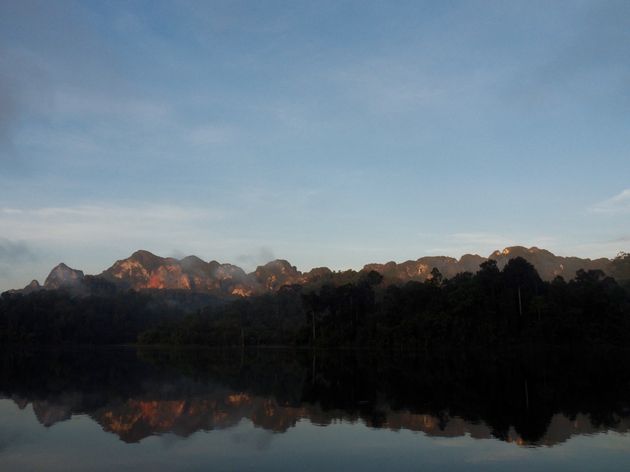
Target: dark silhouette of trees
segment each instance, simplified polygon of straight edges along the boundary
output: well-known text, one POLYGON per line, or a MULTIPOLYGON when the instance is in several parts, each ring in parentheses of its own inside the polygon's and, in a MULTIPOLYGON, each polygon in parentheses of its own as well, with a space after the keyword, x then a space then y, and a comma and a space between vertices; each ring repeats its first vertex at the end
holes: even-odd
MULTIPOLYGON (((137 442, 147 436, 164 432, 163 425, 171 420, 184 420, 171 423, 173 434, 185 436, 218 426, 211 419, 219 415, 236 424, 251 411, 241 406, 230 408, 226 399, 235 394, 246 393, 250 401, 260 400, 263 405, 278 405, 267 416, 259 413, 258 426, 281 433, 295 423, 297 409, 301 418, 310 418, 320 426, 338 420, 362 420, 370 427, 393 427, 416 430, 419 425, 414 415, 430 415, 444 427, 455 418, 477 426, 486 425, 489 433, 500 440, 515 440, 515 435, 525 443, 552 445, 580 432, 568 420, 558 424, 550 436, 544 436, 554 417, 560 415, 570 420, 585 414, 581 432, 592 434, 594 429, 625 431, 630 415, 630 357, 621 350, 531 350, 455 352, 448 355, 365 350, 205 349, 7 349, 0 345, 0 396, 12 398, 24 408, 26 402, 38 403, 40 421, 47 421, 42 411, 64 411, 93 418, 103 426, 108 412, 122 412, 126 415, 109 415, 111 420, 136 422, 131 403, 168 403, 194 404, 195 408, 176 412, 169 408, 152 410, 159 416, 139 423, 145 427, 115 428, 123 441, 137 442)), ((429 435, 440 430, 426 430, 429 435)))
POLYGON ((179 315, 172 307, 162 306, 149 295, 135 292, 120 293, 113 296, 101 296, 77 297, 60 290, 34 292, 28 295, 14 294, 4 294, 0 300, 0 342, 15 343, 58 344, 68 343, 79 344, 109 344, 132 343, 137 340, 138 333, 155 323, 179 315))
POLYGON ((623 285, 630 288, 630 253, 620 252, 612 262, 611 265, 611 276, 613 277, 623 285))
MULTIPOLYGON (((105 286, 100 294, 83 297, 60 291, 39 291, 28 295, 5 293, 0 300, 0 342, 31 343, 127 343, 137 341, 147 344, 199 344, 213 346, 290 345, 324 347, 364 347, 402 350, 462 349, 470 347, 488 349, 503 345, 630 345, 630 287, 619 285, 615 279, 598 270, 581 270, 568 282, 560 277, 545 283, 531 264, 521 258, 514 258, 501 270, 493 260, 485 261, 476 273, 461 273, 447 280, 436 268, 425 282, 410 281, 404 284, 384 285, 382 275, 374 271, 349 274, 312 286, 288 285, 274 293, 222 302, 190 304, 191 293, 177 292, 166 297, 162 292, 109 292, 105 286)), ((616 259, 618 271, 625 271, 628 255, 616 259)))
POLYGON ((438 268, 434 267, 431 271, 430 274, 430 278, 427 279, 428 282, 434 285, 440 286, 442 284, 443 278, 442 274, 441 273, 438 268))

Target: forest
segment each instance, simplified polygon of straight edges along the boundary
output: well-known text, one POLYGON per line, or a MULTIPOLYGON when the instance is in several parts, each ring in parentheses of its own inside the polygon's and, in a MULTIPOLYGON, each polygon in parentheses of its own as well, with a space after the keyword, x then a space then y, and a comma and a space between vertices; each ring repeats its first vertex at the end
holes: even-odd
POLYGON ((128 442, 137 442, 151 435, 171 431, 185 437, 196 432, 237 424, 245 415, 255 421, 257 426, 279 433, 287 431, 301 416, 320 426, 343 420, 352 421, 360 419, 373 428, 405 428, 416 430, 423 425, 415 415, 429 415, 439 423, 429 433, 443 434, 451 420, 463 419, 473 425, 487 425, 493 437, 507 441, 516 434, 527 444, 554 444, 574 434, 602 428, 623 431, 628 426, 630 385, 630 357, 618 350, 587 349, 579 352, 564 349, 456 352, 444 356, 438 353, 361 350, 261 349, 184 349, 143 346, 138 348, 89 349, 68 347, 0 349, 0 396, 13 399, 22 408, 30 401, 39 420, 48 426, 71 415, 86 415, 128 442), (558 415, 571 419, 561 430, 555 429, 545 441, 545 435, 558 415), (230 397, 247 399, 246 404, 230 403, 230 397), (582 429, 576 431, 572 426, 579 421, 582 429), (154 405, 141 412, 143 404, 154 405))
POLYGON ((372 348, 402 350, 417 350, 506 346, 583 346, 598 345, 624 347, 630 345, 630 287, 628 273, 630 255, 622 254, 615 261, 614 278, 599 270, 579 271, 569 282, 560 277, 548 282, 542 280, 533 265, 522 258, 511 259, 501 270, 493 260, 485 261, 475 274, 466 272, 446 280, 435 268, 427 281, 385 285, 381 275, 375 271, 358 273, 354 280, 339 284, 327 283, 316 286, 288 285, 271 294, 213 302, 203 308, 189 309, 190 305, 173 303, 153 293, 129 291, 78 297, 60 290, 39 291, 28 295, 4 293, 0 299, 0 341, 4 343, 59 344, 112 344, 135 343, 147 345, 199 345, 216 347, 277 346, 336 348, 372 348))

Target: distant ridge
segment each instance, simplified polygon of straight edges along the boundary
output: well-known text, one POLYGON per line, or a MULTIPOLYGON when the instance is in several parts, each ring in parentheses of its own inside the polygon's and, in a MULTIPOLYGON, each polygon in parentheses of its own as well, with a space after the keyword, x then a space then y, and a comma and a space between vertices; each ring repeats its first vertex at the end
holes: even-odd
POLYGON ((119 260, 99 275, 87 276, 81 271, 73 269, 62 263, 53 268, 42 287, 35 279, 26 288, 12 292, 29 293, 33 291, 62 288, 81 293, 91 293, 95 286, 102 290, 105 283, 114 289, 137 290, 175 290, 208 293, 223 296, 238 296, 243 297, 277 291, 285 286, 297 284, 301 285, 318 284, 335 281, 339 283, 350 281, 359 274, 374 270, 380 273, 388 283, 403 283, 407 281, 423 281, 430 277, 431 270, 436 267, 444 277, 450 278, 461 272, 477 272, 480 264, 489 259, 496 260, 500 269, 512 258, 521 257, 532 263, 543 280, 551 280, 557 276, 570 280, 579 269, 610 271, 612 261, 606 258, 594 259, 556 256, 548 250, 531 247, 514 246, 492 252, 488 257, 468 253, 457 259, 445 256, 429 256, 403 262, 371 263, 366 265, 359 271, 334 272, 327 267, 315 268, 307 272, 302 272, 285 260, 278 259, 259 266, 249 274, 239 267, 228 263, 220 263, 214 260, 207 262, 193 255, 180 259, 158 256, 146 250, 138 250, 128 258, 119 260))

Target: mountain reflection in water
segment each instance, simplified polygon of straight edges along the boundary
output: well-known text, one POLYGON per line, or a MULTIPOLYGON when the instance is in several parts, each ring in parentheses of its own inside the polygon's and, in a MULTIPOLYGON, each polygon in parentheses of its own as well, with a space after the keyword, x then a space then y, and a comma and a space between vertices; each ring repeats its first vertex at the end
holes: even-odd
POLYGON ((283 434, 303 420, 322 426, 342 422, 360 422, 370 427, 421 432, 429 436, 492 438, 521 445, 554 446, 575 436, 604 431, 627 432, 630 426, 630 358, 626 355, 592 352, 579 354, 563 352, 512 353, 499 356, 480 353, 454 356, 406 355, 343 351, 297 351, 264 349, 248 351, 125 349, 37 350, 4 350, 0 383, 0 397, 14 401, 22 410, 31 404, 39 423, 47 428, 82 413, 124 442, 133 443, 168 432, 184 438, 196 432, 230 428, 247 418, 256 427, 283 434))

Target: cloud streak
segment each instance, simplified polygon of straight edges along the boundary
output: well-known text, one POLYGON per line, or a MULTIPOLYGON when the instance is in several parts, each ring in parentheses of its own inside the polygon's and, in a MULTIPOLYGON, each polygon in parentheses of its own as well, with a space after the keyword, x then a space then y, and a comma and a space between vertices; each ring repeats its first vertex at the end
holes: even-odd
POLYGON ((100 204, 102 205, 82 205, 62 207, 18 208, 0 208, 0 227, 4 227, 3 234, 6 238, 68 244, 73 242, 82 243, 90 242, 93 244, 105 241, 144 241, 167 240, 174 237, 189 237, 191 230, 209 222, 219 221, 223 215, 221 211, 195 207, 185 207, 173 205, 141 204, 125 205, 100 204))
POLYGON ((613 215, 630 213, 630 189, 625 189, 613 197, 598 203, 588 208, 591 212, 603 214, 609 214, 613 215))

